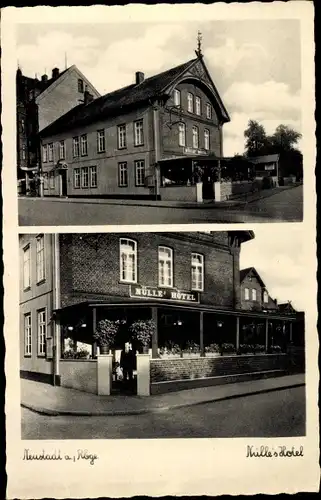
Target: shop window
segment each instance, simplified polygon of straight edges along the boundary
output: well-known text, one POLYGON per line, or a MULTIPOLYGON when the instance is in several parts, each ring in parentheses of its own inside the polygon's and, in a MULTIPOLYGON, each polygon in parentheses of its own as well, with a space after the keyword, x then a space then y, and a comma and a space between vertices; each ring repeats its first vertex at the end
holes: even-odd
POLYGON ((128 239, 122 238, 120 240, 120 281, 128 283, 137 283, 137 245, 136 241, 128 239))

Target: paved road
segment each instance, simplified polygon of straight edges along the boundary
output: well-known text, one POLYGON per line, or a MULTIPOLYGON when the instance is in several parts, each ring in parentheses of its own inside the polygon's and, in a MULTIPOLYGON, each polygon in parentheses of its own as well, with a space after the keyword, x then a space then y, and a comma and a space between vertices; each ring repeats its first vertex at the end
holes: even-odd
POLYGON ((100 439, 143 438, 147 439, 158 438, 185 438, 192 437, 196 438, 209 437, 226 438, 239 437, 282 437, 301 436, 305 435, 305 387, 300 387, 210 403, 153 414, 130 416, 99 417, 43 416, 22 408, 22 439, 100 439))
POLYGON ((114 225, 125 224, 163 224, 176 223, 187 224, 194 223, 255 222, 286 221, 301 221, 303 212, 303 192, 302 185, 257 201, 251 202, 244 206, 231 209, 202 207, 203 208, 188 208, 117 204, 113 204, 102 200, 98 203, 94 203, 89 200, 66 203, 65 201, 42 199, 33 200, 24 198, 19 200, 19 225, 99 225, 110 224, 114 225))

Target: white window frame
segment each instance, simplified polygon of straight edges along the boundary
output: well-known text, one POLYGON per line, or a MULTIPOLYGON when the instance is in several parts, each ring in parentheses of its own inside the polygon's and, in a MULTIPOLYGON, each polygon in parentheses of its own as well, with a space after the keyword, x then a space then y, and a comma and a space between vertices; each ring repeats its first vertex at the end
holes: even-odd
POLYGON ((265 289, 263 292, 263 301, 265 304, 269 302, 269 296, 267 291, 265 289))
POLYGON ((42 146, 43 158, 43 163, 46 163, 48 160, 48 145, 46 144, 42 146))
POLYGON ((134 164, 135 168, 135 186, 140 187, 144 187, 145 185, 145 160, 135 160, 134 164))
POLYGON ((99 129, 101 130, 97 130, 97 151, 98 153, 102 153, 106 151, 106 144, 105 133, 105 129, 99 129))
POLYGON ((90 186, 92 188, 96 188, 98 187, 97 176, 97 166, 90 166, 89 168, 90 186))
POLYGON ((246 287, 244 289, 244 298, 247 302, 248 301, 250 300, 250 296, 249 289, 250 288, 246 287))
POLYGON ((199 116, 201 115, 201 98, 198 96, 196 96, 195 99, 195 114, 199 116))
POLYGON ((254 288, 252 288, 252 301, 257 301, 257 290, 254 288))
POLYGON ((47 319, 46 308, 41 309, 37 310, 37 355, 40 357, 45 357, 46 353, 46 345, 47 323, 47 319))
POLYGON ((140 146, 144 145, 144 126, 143 119, 141 119, 134 122, 134 145, 136 146, 140 146))
POLYGON ((206 118, 208 119, 212 119, 212 107, 210 103, 207 103, 206 106, 206 118))
POLYGON ((23 248, 23 288, 25 289, 29 289, 31 285, 31 250, 30 243, 23 248))
POLYGON ((73 157, 76 158, 80 156, 80 149, 79 138, 80 137, 77 136, 73 137, 73 157))
POLYGON ((125 283, 137 283, 137 242, 134 240, 126 238, 120 238, 119 243, 119 251, 120 273, 120 282, 125 283))
POLYGON ((117 131, 118 145, 118 149, 125 149, 127 146, 127 135, 126 124, 121 124, 117 126, 117 131))
POLYGON ((165 246, 158 246, 158 280, 159 286, 166 288, 173 288, 173 249, 169 247, 165 246))
POLYGON ((87 156, 88 154, 88 149, 87 134, 82 134, 80 138, 80 148, 81 156, 87 156))
POLYGON ((37 283, 41 282, 41 281, 45 280, 45 240, 44 235, 39 235, 36 239, 36 271, 37 283))
POLYGON ((53 162, 54 160, 54 150, 53 143, 49 143, 48 146, 48 162, 53 162))
POLYGON ((192 140, 193 148, 198 149, 199 147, 199 130, 197 126, 193 126, 192 129, 192 140))
POLYGON ((118 183, 119 187, 128 187, 128 169, 127 162, 119 162, 118 165, 118 183))
POLYGON ((89 167, 82 167, 81 170, 81 186, 84 190, 85 189, 89 188, 89 167), (85 181, 86 179, 86 183, 85 181))
POLYGON ((194 111, 194 95, 190 92, 188 92, 187 95, 187 108, 188 112, 193 113, 194 111))
POLYGON ((204 291, 204 255, 197 253, 192 253, 191 258, 191 290, 198 291, 204 291))
POLYGON ((186 126, 184 122, 180 122, 178 125, 178 136, 179 146, 185 147, 186 145, 186 126))
POLYGON ((59 143, 59 158, 60 160, 64 160, 65 158, 65 141, 63 140, 62 139, 59 143))
POLYGON ((204 149, 208 151, 209 149, 210 151, 210 130, 206 128, 205 130, 204 128, 204 149))
POLYGON ((24 314, 24 355, 27 356, 31 356, 32 354, 32 321, 31 312, 24 314))
POLYGON ((81 187, 81 169, 79 168, 75 168, 73 174, 74 172, 74 188, 76 189, 80 189, 81 187))
POLYGON ((176 106, 180 106, 181 104, 181 93, 178 89, 174 89, 173 93, 173 97, 174 105, 176 106))

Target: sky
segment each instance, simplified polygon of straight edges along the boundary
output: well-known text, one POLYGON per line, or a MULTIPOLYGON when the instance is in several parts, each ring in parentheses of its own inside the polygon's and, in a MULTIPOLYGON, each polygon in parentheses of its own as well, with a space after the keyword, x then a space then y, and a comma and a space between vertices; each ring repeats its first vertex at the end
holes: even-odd
POLYGON ((240 258, 240 269, 251 267, 255 267, 261 277, 267 288, 271 297, 281 303, 291 301, 294 308, 298 310, 305 310, 306 296, 302 291, 308 289, 304 281, 307 275, 307 262, 304 245, 306 239, 304 236, 304 229, 301 224, 293 224, 287 224, 286 231, 283 224, 278 224, 268 225, 262 224, 259 228, 254 230, 255 238, 251 241, 242 244, 240 258))
POLYGON ((232 121, 224 126, 224 156, 244 153, 244 131, 250 118, 264 125, 268 134, 272 133, 280 123, 290 125, 301 133, 300 92, 301 88, 300 57, 300 25, 298 20, 262 19, 256 21, 250 20, 208 21, 159 24, 137 22, 118 24, 19 24, 17 32, 17 58, 24 75, 39 77, 46 72, 50 75, 53 67, 65 68, 65 55, 68 66, 75 64, 102 95, 132 83, 136 71, 142 71, 148 77, 187 61, 195 57, 197 30, 202 32, 202 48, 205 62, 232 121))

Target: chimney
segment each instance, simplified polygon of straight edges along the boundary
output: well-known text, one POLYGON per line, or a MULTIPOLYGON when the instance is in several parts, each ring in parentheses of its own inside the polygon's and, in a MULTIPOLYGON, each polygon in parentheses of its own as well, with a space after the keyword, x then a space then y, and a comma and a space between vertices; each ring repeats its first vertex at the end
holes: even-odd
POLYGON ((91 94, 86 90, 85 89, 84 96, 84 105, 86 105, 93 101, 94 99, 93 95, 91 94))
POLYGON ((59 69, 57 68, 53 68, 52 71, 52 78, 55 79, 59 76, 59 69))
POLYGON ((140 72, 136 72, 135 77, 136 81, 136 85, 140 84, 144 81, 145 77, 144 73, 139 71, 140 72))
POLYGON ((48 80, 48 76, 45 74, 41 76, 41 81, 43 82, 47 82, 48 80))

